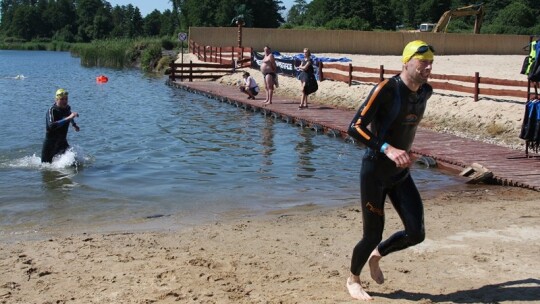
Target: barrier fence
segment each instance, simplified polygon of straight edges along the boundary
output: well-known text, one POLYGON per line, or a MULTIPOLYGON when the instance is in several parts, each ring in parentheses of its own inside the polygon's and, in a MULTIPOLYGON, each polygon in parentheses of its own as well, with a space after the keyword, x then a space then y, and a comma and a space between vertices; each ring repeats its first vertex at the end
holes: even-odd
POLYGON ((189 49, 191 53, 196 55, 199 60, 206 62, 210 62, 224 64, 234 64, 238 68, 250 67, 251 63, 251 58, 253 49, 250 47, 225 47, 203 46, 200 45, 191 40, 190 39, 189 45, 189 49))
MULTIPOLYGON (((528 98, 528 81, 522 81, 481 77, 477 71, 474 76, 431 74, 429 83, 434 89, 473 94, 474 101, 478 101, 481 95, 504 97, 528 98)), ((345 82, 350 86, 355 82, 377 83, 385 79, 387 75, 394 76, 402 71, 396 70, 386 70, 382 64, 379 68, 360 67, 349 64, 330 63, 318 62, 320 81, 328 80, 345 82)), ((253 50, 251 47, 224 47, 202 46, 190 40, 189 46, 190 52, 196 55, 198 59, 205 62, 218 63, 226 67, 231 74, 237 68, 251 67, 252 54, 253 50)), ((178 64, 171 64, 173 81, 174 77, 182 79, 189 78, 190 80, 203 77, 195 77, 193 73, 209 73, 207 72, 193 72, 198 68, 215 68, 217 65, 207 66, 199 66, 191 63, 182 67, 178 64), (189 72, 192 77, 183 76, 184 72, 189 72), (179 72, 177 68, 182 68, 179 72)), ((205 78, 219 78, 211 76, 205 78)))
MULTIPOLYGON (((441 74, 431 74, 429 83, 435 89, 466 93, 471 93, 474 97, 474 101, 478 101, 481 95, 514 97, 528 99, 528 93, 526 89, 528 85, 528 81, 521 81, 481 77, 477 71, 474 76, 447 75, 441 74), (525 90, 512 89, 517 87, 521 88, 525 88, 525 90), (488 85, 491 87, 481 87, 481 85, 488 85), (504 88, 498 88, 493 86, 506 87, 504 88), (462 84, 469 84, 468 86, 462 84)), ((377 83, 385 79, 385 75, 395 75, 401 72, 400 70, 386 70, 382 64, 379 68, 356 67, 351 64, 346 65, 334 63, 327 63, 319 62, 319 79, 324 80, 330 80, 346 82, 350 86, 354 82, 360 82, 377 83), (372 74, 378 74, 378 76, 358 76, 357 73, 372 74), (335 70, 341 72, 336 74, 335 70), (329 69, 333 71, 325 71, 329 69)))
POLYGON ((169 79, 174 82, 177 78, 181 81, 187 80, 191 82, 195 79, 218 79, 228 74, 234 73, 236 68, 234 64, 198 63, 194 63, 191 61, 188 63, 171 63, 170 68, 169 79))

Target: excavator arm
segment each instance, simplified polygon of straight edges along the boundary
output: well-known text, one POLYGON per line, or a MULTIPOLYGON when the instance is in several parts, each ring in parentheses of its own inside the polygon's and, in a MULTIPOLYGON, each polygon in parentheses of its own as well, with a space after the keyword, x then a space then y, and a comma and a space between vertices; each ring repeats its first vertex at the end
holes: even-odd
POLYGON ((484 14, 483 4, 477 4, 475 5, 471 5, 451 10, 445 12, 440 18, 438 22, 433 29, 433 32, 446 32, 447 27, 452 17, 475 16, 475 20, 474 31, 475 34, 479 34, 482 25, 484 14))

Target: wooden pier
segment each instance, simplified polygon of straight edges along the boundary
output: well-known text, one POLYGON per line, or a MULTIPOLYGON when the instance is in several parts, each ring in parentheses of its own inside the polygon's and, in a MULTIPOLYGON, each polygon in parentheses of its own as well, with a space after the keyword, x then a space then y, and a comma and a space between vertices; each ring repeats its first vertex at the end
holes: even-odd
MULTIPOLYGON (((475 163, 483 166, 493 173, 493 181, 501 185, 514 186, 540 191, 540 155, 534 153, 516 150, 496 145, 436 132, 419 127, 415 141, 411 152, 418 156, 427 156, 436 160, 439 166, 457 171, 461 171, 475 163)), ((246 95, 233 86, 228 86, 209 81, 201 82, 176 82, 168 81, 169 85, 199 94, 249 110, 262 113, 302 127, 307 127, 322 133, 342 138, 347 141, 353 142, 355 141, 345 133, 356 111, 336 109, 330 106, 310 103, 309 108, 301 110, 298 109, 299 100, 291 100, 278 95, 274 95, 272 105, 263 106, 264 94, 255 100, 248 100, 246 95)))

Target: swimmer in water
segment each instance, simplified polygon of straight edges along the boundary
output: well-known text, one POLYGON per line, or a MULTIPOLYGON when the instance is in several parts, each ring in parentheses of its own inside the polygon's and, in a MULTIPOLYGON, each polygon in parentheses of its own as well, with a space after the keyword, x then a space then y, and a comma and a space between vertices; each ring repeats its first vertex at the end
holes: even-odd
POLYGON ((42 163, 51 163, 54 157, 55 156, 64 153, 69 147, 67 140, 67 136, 69 125, 72 125, 77 133, 81 130, 75 122, 74 118, 79 116, 77 112, 72 112, 70 106, 68 103, 68 92, 63 89, 57 89, 56 94, 55 103, 49 108, 46 114, 46 135, 43 143, 41 159, 42 163))

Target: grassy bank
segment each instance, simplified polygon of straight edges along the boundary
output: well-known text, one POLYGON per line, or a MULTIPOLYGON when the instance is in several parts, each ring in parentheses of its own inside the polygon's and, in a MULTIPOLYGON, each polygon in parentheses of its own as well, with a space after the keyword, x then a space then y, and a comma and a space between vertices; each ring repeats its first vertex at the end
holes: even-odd
POLYGON ((0 49, 9 50, 36 50, 59 51, 70 51, 73 56, 80 57, 82 66, 94 66, 118 68, 125 68, 136 67, 148 72, 162 72, 174 58, 167 56, 163 56, 163 50, 171 50, 178 47, 174 41, 166 38, 161 39, 157 38, 141 38, 136 40, 130 39, 100 40, 89 43, 72 43, 53 41, 36 41, 28 42, 12 41, 0 43, 0 49))
POLYGON ((0 49, 5 50, 24 50, 35 51, 39 50, 44 51, 69 51, 70 47, 71 47, 71 43, 60 41, 54 41, 46 40, 26 42, 21 40, 6 39, 2 42, 0 42, 0 49))

